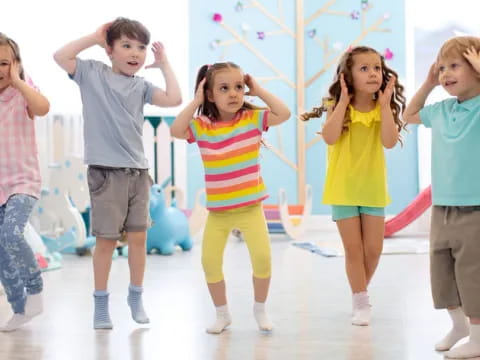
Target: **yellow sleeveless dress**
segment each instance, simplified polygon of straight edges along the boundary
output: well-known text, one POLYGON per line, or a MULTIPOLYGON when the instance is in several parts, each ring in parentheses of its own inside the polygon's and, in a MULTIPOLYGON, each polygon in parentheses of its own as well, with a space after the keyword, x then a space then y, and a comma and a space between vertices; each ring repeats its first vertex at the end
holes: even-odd
POLYGON ((391 202, 387 188, 387 172, 383 146, 381 142, 381 114, 379 104, 372 111, 364 113, 356 110, 349 104, 351 121, 348 125, 348 130, 344 131, 336 143, 328 146, 328 166, 323 196, 323 203, 333 205, 384 207, 391 202))

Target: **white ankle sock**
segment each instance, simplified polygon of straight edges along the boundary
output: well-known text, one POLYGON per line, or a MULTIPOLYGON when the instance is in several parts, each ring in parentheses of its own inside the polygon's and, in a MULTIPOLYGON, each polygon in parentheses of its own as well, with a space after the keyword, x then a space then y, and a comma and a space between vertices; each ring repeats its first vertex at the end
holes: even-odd
POLYGON ((470 337, 468 342, 453 349, 445 353, 445 358, 458 359, 464 359, 475 358, 480 357, 480 324, 470 324, 470 337))
POLYGON ((228 327, 231 323, 231 319, 227 305, 223 305, 221 306, 217 306, 216 309, 216 319, 215 321, 211 326, 206 329, 207 333, 214 334, 218 334, 220 333, 228 327))
POLYGON ((273 325, 271 321, 269 319, 265 311, 265 303, 255 302, 254 305, 254 316, 261 331, 270 331, 273 329, 273 325))
POLYGON ((25 310, 25 315, 32 317, 36 316, 42 313, 43 311, 43 297, 42 293, 37 293, 39 294, 27 295, 26 299, 25 310))
POLYGON ((369 301, 369 297, 367 291, 352 294, 353 310, 352 321, 352 325, 361 326, 366 326, 370 324, 371 309, 370 311, 371 306, 369 301))
POLYGON ((1 332, 8 332, 13 331, 19 328, 23 325, 30 321, 33 317, 20 313, 14 313, 13 315, 7 323, 2 327, 0 329, 1 332))
POLYGON ((468 320, 463 311, 459 306, 458 308, 451 310, 447 310, 452 320, 453 325, 451 330, 444 338, 435 345, 435 350, 440 351, 444 351, 448 350, 452 347, 461 339, 469 335, 469 329, 468 320))

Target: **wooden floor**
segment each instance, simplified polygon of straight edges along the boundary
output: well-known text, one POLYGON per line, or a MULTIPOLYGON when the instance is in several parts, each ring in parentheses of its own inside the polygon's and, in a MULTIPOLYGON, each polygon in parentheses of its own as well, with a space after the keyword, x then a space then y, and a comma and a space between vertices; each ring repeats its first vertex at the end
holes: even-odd
MULTIPOLYGON (((179 252, 169 257, 149 256, 145 284, 145 306, 151 320, 150 326, 138 326, 131 318, 126 302, 128 279, 128 264, 125 258, 115 259, 110 280, 110 304, 114 330, 92 330, 92 282, 91 257, 65 257, 63 269, 45 273, 45 313, 20 330, 12 333, 0 334, 0 360, 27 359, 102 359, 166 359, 170 360, 185 359, 218 360, 229 359, 254 359, 403 360, 420 360, 443 359, 443 355, 433 350, 433 345, 449 328, 447 313, 433 310, 430 294, 428 266, 428 255, 384 255, 370 289, 373 316, 370 327, 355 327, 350 325, 351 297, 344 270, 343 257, 326 258, 295 247, 283 235, 272 238, 273 262, 273 277, 268 309, 276 328, 270 335, 258 332, 252 313, 252 296, 250 264, 244 242, 230 241, 226 250, 225 265, 229 303, 233 321, 230 329, 218 336, 207 334, 204 329, 213 320, 214 312, 204 281, 200 263, 200 248, 197 244, 190 253, 179 252)), ((4 296, 0 296, 0 321, 6 321, 11 314, 4 296)), ((336 233, 310 233, 305 239, 336 238, 336 233)))

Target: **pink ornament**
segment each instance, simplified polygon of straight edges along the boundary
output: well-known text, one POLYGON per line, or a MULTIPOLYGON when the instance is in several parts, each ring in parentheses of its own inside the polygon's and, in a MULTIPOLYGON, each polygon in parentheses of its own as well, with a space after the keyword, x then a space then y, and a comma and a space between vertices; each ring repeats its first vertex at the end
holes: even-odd
POLYGON ((384 57, 386 60, 390 60, 393 59, 394 55, 394 53, 388 48, 386 48, 384 52, 384 57))
POLYGON ((265 33, 263 31, 259 31, 258 33, 257 31, 257 38, 261 40, 264 40, 265 36, 265 33))
POLYGON ((212 18, 213 21, 219 23, 221 23, 223 19, 221 14, 219 13, 215 13, 212 18))
POLYGON ((360 17, 360 12, 357 10, 355 10, 351 12, 350 15, 351 19, 354 20, 358 20, 360 17))

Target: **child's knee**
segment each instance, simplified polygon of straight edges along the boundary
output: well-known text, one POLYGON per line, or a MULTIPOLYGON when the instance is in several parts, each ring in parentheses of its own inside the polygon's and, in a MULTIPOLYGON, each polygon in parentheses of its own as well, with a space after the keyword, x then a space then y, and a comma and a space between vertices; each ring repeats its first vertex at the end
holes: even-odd
POLYGON ((368 246, 365 246, 364 250, 365 256, 367 259, 372 260, 377 258, 380 257, 380 256, 382 252, 382 246, 380 245, 372 245, 368 246))
POLYGON ((215 257, 202 255, 202 265, 205 275, 206 279, 208 283, 215 283, 223 280, 222 261, 215 257))
POLYGON ((260 278, 267 278, 271 276, 271 256, 268 252, 268 254, 258 254, 252 258, 253 269, 253 273, 255 277, 260 278))
POLYGON ((362 246, 344 246, 346 262, 353 263, 363 262, 364 256, 364 250, 362 246))

